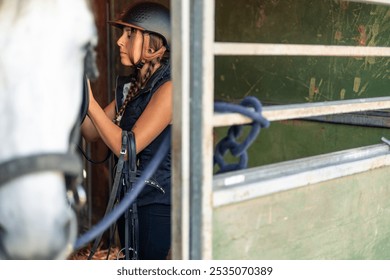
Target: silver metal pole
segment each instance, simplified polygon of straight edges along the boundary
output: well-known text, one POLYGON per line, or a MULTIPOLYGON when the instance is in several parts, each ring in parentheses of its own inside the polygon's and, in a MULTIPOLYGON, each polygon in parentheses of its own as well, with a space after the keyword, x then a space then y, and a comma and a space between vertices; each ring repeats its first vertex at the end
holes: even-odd
POLYGON ((190 0, 171 0, 172 40, 172 66, 173 96, 172 155, 172 258, 178 260, 189 260, 189 227, 190 229, 189 220, 190 213, 189 206, 189 160, 190 156, 189 151, 189 122, 190 110, 189 106, 190 94, 189 82, 190 78, 190 27, 189 23, 190 13, 190 0))
POLYGON ((214 1, 206 0, 191 0, 191 38, 190 85, 191 89, 190 96, 190 214, 190 236, 191 240, 190 249, 190 259, 212 259, 212 205, 213 149, 212 145, 213 141, 213 126, 211 122, 213 116, 214 84, 214 57, 213 53, 214 33, 214 1))

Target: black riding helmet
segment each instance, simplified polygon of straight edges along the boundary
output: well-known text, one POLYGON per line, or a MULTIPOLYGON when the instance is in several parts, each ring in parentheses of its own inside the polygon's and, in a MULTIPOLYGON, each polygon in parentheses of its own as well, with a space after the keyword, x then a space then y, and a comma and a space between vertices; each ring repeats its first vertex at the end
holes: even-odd
POLYGON ((107 22, 114 26, 122 29, 125 26, 135 28, 140 30, 158 34, 164 39, 164 44, 168 50, 170 48, 171 38, 170 14, 168 9, 164 6, 160 4, 156 3, 148 2, 142 2, 133 6, 132 6, 117 19, 107 22))

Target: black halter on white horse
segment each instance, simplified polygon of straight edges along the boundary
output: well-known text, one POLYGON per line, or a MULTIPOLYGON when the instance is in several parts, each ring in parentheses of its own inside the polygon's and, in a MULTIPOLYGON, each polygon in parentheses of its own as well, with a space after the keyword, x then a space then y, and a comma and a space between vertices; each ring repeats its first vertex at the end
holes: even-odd
MULTIPOLYGON (((82 122, 78 117, 82 99, 83 74, 85 70, 91 79, 96 74, 95 55, 93 51, 97 41, 97 36, 93 15, 86 1, 74 0, 0 0, 0 112, 5 115, 0 118, 0 130, 4 132, 0 136, 2 147, 0 151, 0 259, 62 259, 72 252, 77 233, 77 223, 75 215, 66 198, 67 192, 77 202, 82 202, 78 186, 81 180, 82 163, 75 150, 79 137, 77 126, 82 122)), ((84 104, 81 119, 87 113, 84 104)))
POLYGON ((0 163, 0 187, 12 180, 21 176, 38 172, 49 171, 59 171, 70 177, 69 180, 77 182, 79 179, 82 168, 82 164, 80 158, 75 154, 70 153, 66 154, 58 153, 59 154, 52 153, 46 154, 32 155, 18 158, 14 158, 5 162, 0 163))
POLYGON ((96 62, 96 52, 93 43, 89 42, 85 48, 84 69, 85 76, 83 80, 82 92, 83 96, 79 117, 72 131, 70 139, 70 151, 67 153, 53 153, 30 155, 11 159, 7 161, 0 163, 0 187, 12 180, 18 177, 38 172, 51 171, 59 171, 64 173, 67 184, 67 190, 71 191, 70 198, 75 200, 69 201, 78 208, 82 206, 85 202, 86 197, 79 185, 81 184, 82 178, 82 162, 72 147, 78 144, 79 138, 79 127, 87 114, 89 100, 88 99, 88 92, 86 78, 93 80, 97 78, 99 74, 96 62))

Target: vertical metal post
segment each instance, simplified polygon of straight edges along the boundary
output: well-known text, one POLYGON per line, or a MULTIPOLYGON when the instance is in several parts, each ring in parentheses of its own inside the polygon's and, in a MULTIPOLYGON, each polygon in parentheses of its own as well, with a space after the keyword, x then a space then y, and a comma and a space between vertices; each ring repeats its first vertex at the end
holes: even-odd
POLYGON ((172 50, 172 63, 173 97, 173 118, 172 141, 172 207, 172 259, 189 260, 189 218, 190 214, 189 203, 189 160, 190 156, 189 152, 189 121, 190 111, 189 107, 190 93, 189 83, 190 77, 190 47, 190 29, 189 25, 190 13, 190 0, 171 0, 172 50))
POLYGON ((214 35, 214 1, 206 0, 171 0, 172 34, 172 74, 174 89, 173 129, 172 146, 173 163, 172 180, 173 184, 172 229, 172 251, 174 259, 212 259, 212 167, 213 141, 212 126, 214 91, 214 55, 213 51, 214 35))
POLYGON ((213 129, 212 120, 213 116, 214 84, 214 54, 213 50, 214 38, 214 1, 208 0, 190 0, 191 6, 190 29, 191 29, 190 62, 190 144, 190 259, 212 259, 212 172, 213 164, 212 160, 213 150, 213 129))

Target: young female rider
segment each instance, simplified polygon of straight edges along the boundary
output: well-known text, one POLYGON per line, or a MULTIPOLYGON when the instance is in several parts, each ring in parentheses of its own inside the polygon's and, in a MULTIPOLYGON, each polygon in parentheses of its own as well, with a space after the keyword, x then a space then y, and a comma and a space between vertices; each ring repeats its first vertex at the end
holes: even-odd
MULTIPOLYGON (((128 77, 118 77, 116 88, 115 99, 103 110, 95 100, 89 88, 89 95, 90 101, 87 116, 82 126, 82 135, 88 141, 93 141, 101 138, 117 157, 119 156, 122 142, 122 130, 133 131, 135 138, 138 163, 138 170, 142 171, 153 157, 161 142, 170 131, 170 125, 172 118, 172 84, 170 80, 169 50, 170 38, 170 19, 169 12, 164 6, 154 3, 142 2, 129 9, 116 20, 108 22, 114 26, 121 28, 123 32, 117 43, 119 47, 121 63, 135 69, 135 74, 128 77)), ((152 191, 137 200, 139 225, 139 250, 138 255, 140 259, 165 259, 170 249, 171 229, 171 189, 171 155, 170 150, 153 176, 165 192, 152 191)), ((125 241, 123 222, 118 222, 120 240, 124 247, 125 241)))

